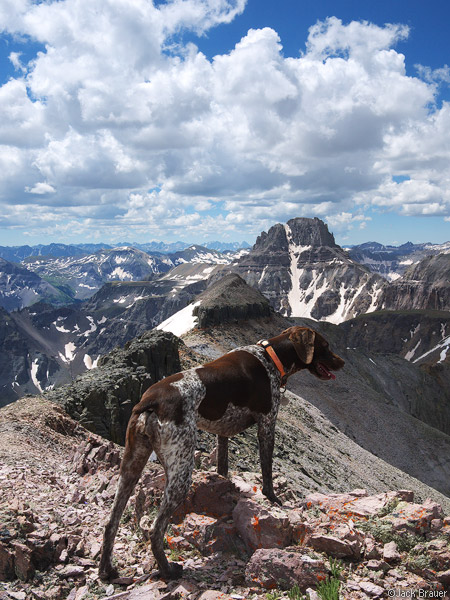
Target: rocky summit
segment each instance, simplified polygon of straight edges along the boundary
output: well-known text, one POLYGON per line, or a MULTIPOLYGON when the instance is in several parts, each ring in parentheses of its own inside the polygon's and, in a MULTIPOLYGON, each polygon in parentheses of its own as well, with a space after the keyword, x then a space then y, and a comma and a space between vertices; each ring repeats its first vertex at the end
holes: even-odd
POLYGON ((4 408, 0 414, 0 478, 2 489, 0 500, 0 597, 4 600, 90 600, 94 599, 155 600, 254 600, 272 598, 320 600, 331 587, 347 600, 385 599, 393 590, 449 591, 450 581, 450 532, 449 503, 418 497, 408 488, 371 493, 359 487, 343 493, 315 492, 300 496, 278 470, 275 474, 275 487, 282 506, 272 506, 262 494, 259 473, 235 471, 228 480, 214 473, 214 456, 202 451, 196 454, 197 468, 189 495, 176 512, 166 543, 170 559, 184 566, 182 580, 165 582, 154 575, 155 563, 148 544, 149 526, 161 500, 165 479, 162 467, 149 462, 122 519, 114 550, 120 577, 108 583, 100 582, 97 571, 103 526, 109 514, 117 483, 121 449, 84 429, 53 403, 30 397, 4 408))
POLYGON ((385 282, 381 276, 370 272, 367 268, 354 262, 342 248, 335 243, 334 237, 328 230, 327 226, 319 219, 295 218, 284 224, 277 224, 259 236, 252 250, 245 256, 239 260, 234 270, 252 286, 258 288, 269 300, 274 309, 287 316, 296 317, 304 317, 338 323, 359 314, 375 310, 385 282))

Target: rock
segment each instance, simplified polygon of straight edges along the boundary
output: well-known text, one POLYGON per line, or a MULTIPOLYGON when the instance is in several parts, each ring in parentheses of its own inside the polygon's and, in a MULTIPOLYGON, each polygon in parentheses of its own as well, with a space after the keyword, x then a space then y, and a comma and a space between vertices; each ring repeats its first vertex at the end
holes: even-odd
POLYGON ((314 527, 309 523, 305 519, 305 515, 302 509, 294 509, 288 512, 289 521, 292 529, 292 537, 293 541, 298 543, 301 545, 308 545, 310 537, 314 532, 314 527))
POLYGON ((69 564, 62 569, 58 572, 58 576, 65 579, 81 577, 85 575, 85 567, 81 566, 69 564))
POLYGON ((239 275, 233 273, 224 276, 210 286, 197 297, 200 304, 194 308, 193 315, 198 317, 198 328, 205 328, 231 321, 239 321, 264 317, 270 317, 272 310, 268 301, 259 291, 248 285, 239 275))
POLYGON ((377 515, 391 503, 396 500, 406 502, 412 501, 414 495, 413 492, 404 490, 400 491, 394 491, 368 496, 366 490, 355 490, 347 494, 327 494, 316 493, 308 495, 302 504, 307 508, 316 506, 326 513, 338 513, 342 516, 355 517, 359 518, 373 516, 377 515))
POLYGON ((246 567, 246 581, 251 585, 268 589, 277 588, 288 590, 297 584, 303 593, 310 586, 316 586, 319 581, 326 578, 327 572, 324 562, 320 559, 311 558, 309 555, 300 553, 297 548, 293 549, 259 549, 255 551, 246 567))
POLYGON ((239 545, 239 541, 236 536, 236 531, 233 524, 204 515, 198 515, 194 513, 189 513, 180 525, 172 525, 172 531, 181 539, 175 543, 174 538, 168 538, 169 547, 176 543, 178 547, 184 546, 182 540, 196 547, 202 554, 207 555, 219 551, 223 552, 235 550, 239 545))
POLYGON ((449 587, 450 585, 450 569, 445 571, 437 573, 436 577, 439 582, 445 586, 449 587))
POLYGON ((19 579, 26 582, 32 578, 35 572, 35 568, 32 561, 32 551, 26 545, 19 542, 13 542, 13 545, 15 552, 14 562, 15 566, 15 573, 19 579))
POLYGON ((367 569, 375 571, 388 571, 391 567, 388 563, 382 560, 380 560, 370 559, 365 565, 367 569))
POLYGON ((360 589, 370 596, 375 598, 379 598, 383 597, 385 591, 382 587, 370 582, 367 582, 363 581, 358 584, 360 589))
POLYGON ((290 544, 293 537, 292 529, 286 512, 274 506, 269 510, 265 508, 258 503, 250 499, 245 498, 241 498, 233 511, 233 521, 237 531, 243 540, 247 548, 252 551, 258 548, 281 548, 290 544))
POLYGON ((377 559, 381 558, 382 554, 375 540, 372 535, 366 534, 364 541, 364 555, 366 559, 377 559))
POLYGON ((321 534, 314 534, 309 538, 308 545, 310 546, 315 550, 337 558, 356 558, 360 556, 360 551, 361 545, 359 541, 349 541, 335 537, 336 536, 321 534))
MULTIPOLYGON (((153 329, 126 343, 123 348, 117 348, 99 360, 97 368, 82 374, 72 383, 58 388, 46 393, 49 399, 63 406, 69 415, 80 421, 82 425, 94 433, 118 443, 124 443, 127 424, 133 407, 139 401, 142 394, 151 384, 157 382, 163 377, 181 370, 178 349, 180 342, 173 334, 153 329)), ((117 464, 117 454, 107 459, 117 464)))
POLYGON ((198 600, 233 600, 233 596, 217 591, 213 590, 208 590, 204 592, 198 597, 198 600))
POLYGON ((191 512, 208 515, 219 518, 231 515, 237 502, 237 490, 230 480, 221 476, 216 473, 196 473, 193 478, 193 482, 186 499, 173 515, 173 522, 180 520, 187 514, 191 512))
POLYGON ((392 523, 392 526, 395 531, 404 531, 422 534, 427 533, 431 530, 431 524, 433 520, 443 517, 442 507, 438 504, 428 499, 425 503, 421 504, 400 502, 391 513, 383 518, 384 521, 392 523))
POLYGON ((401 560, 401 555, 398 551, 397 544, 393 541, 385 544, 383 548, 383 557, 386 562, 391 563, 397 562, 401 560))
POLYGON ((0 581, 6 581, 14 579, 15 574, 14 565, 14 556, 10 549, 9 549, 0 541, 0 581))
POLYGON ((194 582, 187 580, 182 580, 171 592, 174 598, 186 598, 192 594, 198 591, 198 587, 194 582))

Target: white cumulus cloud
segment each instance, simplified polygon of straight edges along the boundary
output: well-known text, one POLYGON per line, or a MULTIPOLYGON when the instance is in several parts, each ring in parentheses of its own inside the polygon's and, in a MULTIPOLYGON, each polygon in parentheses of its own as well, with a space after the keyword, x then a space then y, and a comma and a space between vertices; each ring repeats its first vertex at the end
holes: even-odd
POLYGON ((44 49, 26 65, 19 53, 9 55, 19 74, 0 87, 0 110, 8 117, 0 122, 0 197, 6 226, 42 228, 42 215, 61 229, 79 233, 92 227, 108 236, 144 235, 161 237, 161 231, 171 231, 176 238, 197 234, 251 236, 275 221, 303 215, 319 215, 338 228, 364 227, 367 207, 412 214, 450 216, 448 131, 450 126, 450 105, 436 106, 437 80, 447 80, 448 68, 437 71, 419 69, 417 78, 406 75, 404 58, 397 46, 409 35, 405 25, 378 26, 365 22, 344 23, 333 17, 312 26, 303 51, 298 57, 284 57, 280 36, 272 28, 250 29, 229 53, 208 59, 193 43, 183 43, 183 31, 214 35, 213 26, 228 23, 245 9, 245 0, 173 0, 155 5, 148 0, 64 0, 35 3, 30 0, 4 0, 0 13, 5 33, 28 37, 42 44, 44 49), (405 174, 410 180, 394 183, 392 175, 405 174))

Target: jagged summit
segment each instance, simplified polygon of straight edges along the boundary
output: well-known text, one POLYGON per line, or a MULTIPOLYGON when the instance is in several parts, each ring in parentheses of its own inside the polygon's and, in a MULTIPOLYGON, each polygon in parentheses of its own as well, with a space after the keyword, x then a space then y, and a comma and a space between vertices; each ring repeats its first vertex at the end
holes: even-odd
POLYGON ((328 227, 323 221, 318 218, 306 218, 300 217, 291 219, 285 224, 277 224, 271 227, 268 232, 262 232, 258 237, 252 250, 254 252, 273 252, 279 251, 284 252, 288 251, 290 244, 305 247, 318 247, 327 246, 332 248, 337 247, 333 234, 329 232, 328 227))

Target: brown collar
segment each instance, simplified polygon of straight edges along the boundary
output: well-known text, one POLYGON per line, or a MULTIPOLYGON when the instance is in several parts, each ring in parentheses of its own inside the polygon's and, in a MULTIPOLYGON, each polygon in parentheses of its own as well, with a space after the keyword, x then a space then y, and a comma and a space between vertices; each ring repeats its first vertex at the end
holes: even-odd
POLYGON ((287 379, 287 375, 283 365, 270 343, 266 340, 261 340, 256 344, 262 346, 269 355, 275 365, 279 371, 281 376, 281 385, 284 386, 287 379))

